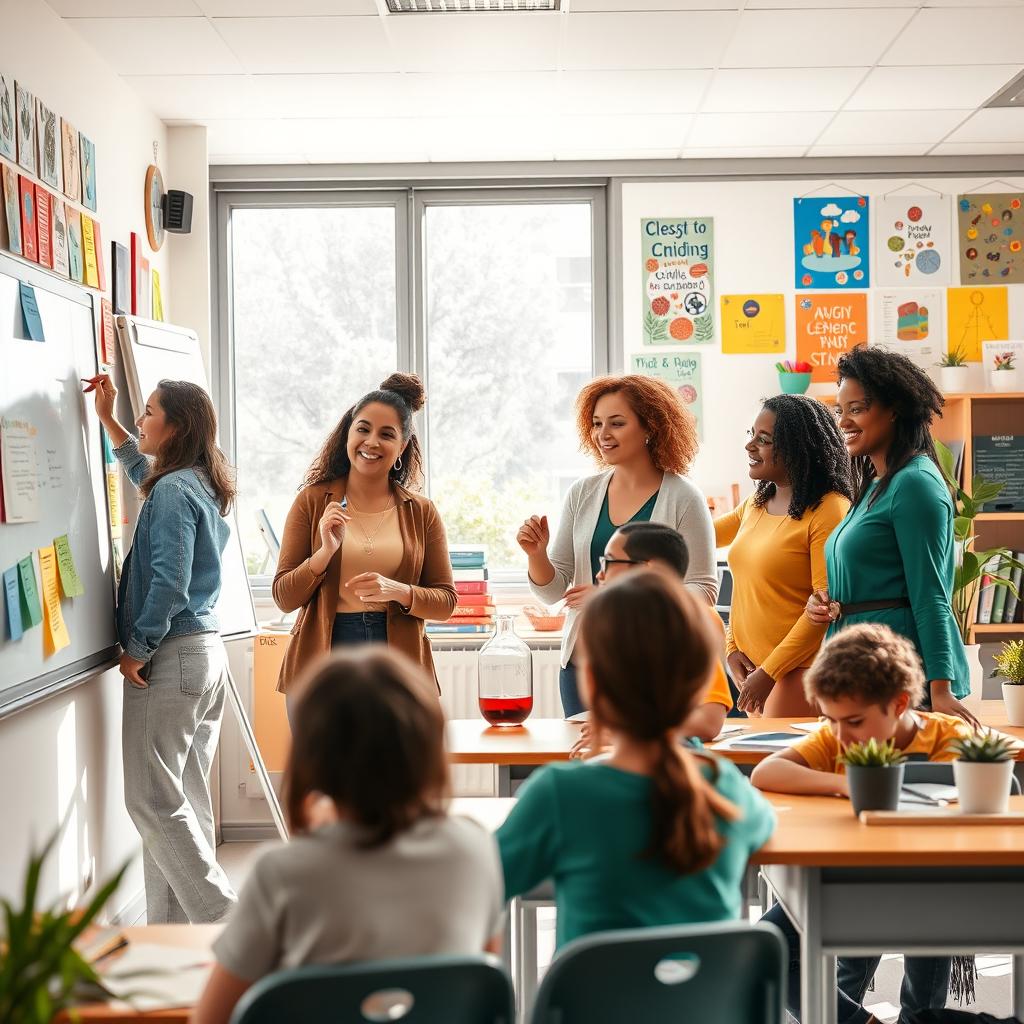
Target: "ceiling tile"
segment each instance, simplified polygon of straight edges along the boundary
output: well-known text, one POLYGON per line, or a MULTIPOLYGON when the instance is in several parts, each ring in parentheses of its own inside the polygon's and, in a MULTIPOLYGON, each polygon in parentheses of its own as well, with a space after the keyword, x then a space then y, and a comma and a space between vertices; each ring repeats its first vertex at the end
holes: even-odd
POLYGON ((557 68, 559 36, 562 18, 544 14, 522 15, 512 14, 454 15, 395 17, 386 19, 386 27, 403 69, 407 71, 438 72, 553 70, 557 68))
POLYGON ((842 145, 817 145, 810 148, 807 152, 808 157, 869 156, 918 156, 926 154, 930 147, 928 143, 908 144, 880 144, 866 145, 853 143, 842 145))
POLYGON ((836 145, 915 144, 920 143, 933 144, 941 140, 970 113, 962 110, 931 111, 846 111, 839 113, 815 142, 819 145, 836 145))
MULTIPOLYGON (((921 6, 928 8, 933 7, 950 7, 969 8, 973 9, 979 7, 978 0, 924 0, 921 6)), ((981 6, 991 7, 992 6, 1005 6, 1009 7, 1020 6, 1024 0, 982 0, 981 6)))
POLYGON ((262 116, 287 118, 306 117, 398 117, 411 115, 409 101, 411 90, 408 77, 397 74, 349 74, 277 75, 253 75, 251 79, 255 106, 262 116))
POLYGON ((280 0, 194 0, 208 17, 263 17, 286 16, 291 17, 328 16, 377 16, 378 12, 374 0, 289 0, 285 3, 280 0))
POLYGON ((299 154, 284 155, 247 152, 234 153, 226 151, 215 152, 211 150, 209 154, 210 165, 248 165, 287 164, 302 165, 310 163, 305 157, 299 154))
POLYGON ((424 116, 438 116, 464 114, 493 116, 553 112, 558 98, 558 74, 551 72, 450 73, 414 73, 401 76, 406 85, 411 110, 424 116))
POLYGON ((689 114, 668 115, 584 115, 564 116, 558 119, 556 140, 558 147, 577 150, 587 148, 607 148, 617 150, 663 148, 681 149, 692 119, 689 114))
POLYGON ((921 9, 880 61, 884 65, 902 65, 1011 64, 1019 62, 1024 44, 1024 6, 1006 7, 990 7, 977 3, 965 8, 929 8, 921 9))
POLYGON ((765 146, 761 147, 689 147, 685 149, 683 155, 685 159, 780 158, 791 158, 803 156, 806 150, 805 146, 765 146))
POLYGON ((572 70, 699 68, 714 67, 736 25, 736 13, 710 11, 689 13, 581 14, 569 16, 562 53, 562 67, 572 70), (664 45, 664 40, 677 40, 678 44, 664 45), (689 44, 688 40, 699 41, 699 45, 689 44))
POLYGON ((667 160, 678 159, 680 154, 678 149, 643 149, 621 150, 599 147, 574 150, 557 150, 554 159, 565 162, 579 160, 606 160, 610 161, 629 160, 667 160))
POLYGON ((165 120, 203 120, 212 118, 225 119, 252 117, 257 107, 251 78, 243 74, 230 75, 159 75, 125 76, 124 81, 153 113, 165 120))
POLYGON ((915 8, 920 5, 920 0, 828 0, 824 2, 820 0, 748 0, 744 9, 749 10, 787 9, 785 10, 799 9, 806 10, 826 7, 833 8, 863 9, 867 8, 898 7, 915 8))
POLYGON ((914 13, 911 9, 890 9, 873 10, 821 9, 805 11, 789 10, 745 11, 740 18, 740 25, 721 62, 721 67, 740 68, 771 67, 852 67, 873 65, 914 13))
POLYGON ((453 160, 552 159, 555 147, 556 130, 554 119, 541 117, 469 118, 463 117, 420 119, 419 124, 423 127, 425 146, 432 160, 453 160))
POLYGON ((1012 79, 1024 65, 976 65, 949 67, 876 67, 845 105, 850 110, 971 109, 980 106, 1012 79))
POLYGON ((67 23, 88 41, 117 73, 124 75, 233 74, 243 70, 232 52, 205 18, 121 18, 71 19, 67 23))
POLYGON ((1024 141, 1018 142, 983 143, 979 142, 971 143, 955 143, 947 142, 941 143, 929 151, 929 155, 1007 155, 1024 154, 1024 141))
POLYGON ((695 112, 712 73, 710 70, 673 69, 664 71, 563 71, 558 76, 559 91, 558 108, 565 112, 598 113, 632 113, 695 112))
POLYGON ((276 17, 272 18, 218 18, 212 23, 250 73, 313 73, 395 71, 397 66, 379 17, 295 18, 276 17))
POLYGON ((572 0, 570 13, 618 12, 629 13, 710 10, 739 10, 741 0, 572 0))
POLYGON ((1024 142, 1024 109, 1000 108, 993 108, 979 111, 974 114, 944 141, 953 142, 1024 142))
POLYGON ((806 146, 812 144, 833 115, 827 112, 805 113, 764 113, 750 114, 730 113, 697 115, 690 136, 687 141, 687 148, 759 147, 766 146, 806 146))
POLYGON ((47 4, 60 16, 67 19, 91 18, 160 17, 176 17, 199 16, 203 13, 195 0, 47 0, 47 4))
POLYGON ((839 110, 868 68, 791 68, 723 69, 716 72, 700 110, 705 113, 762 111, 839 110))

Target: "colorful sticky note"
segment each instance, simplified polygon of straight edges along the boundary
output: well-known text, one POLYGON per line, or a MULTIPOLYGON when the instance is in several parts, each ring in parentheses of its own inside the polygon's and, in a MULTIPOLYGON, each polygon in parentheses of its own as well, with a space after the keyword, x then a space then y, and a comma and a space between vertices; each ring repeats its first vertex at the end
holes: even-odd
POLYGON ((4 571, 3 577, 7 614, 7 619, 9 638, 13 641, 21 638, 23 631, 17 575, 17 565, 4 571))
POLYGON ((42 586, 44 633, 44 649, 47 657, 71 644, 66 624, 63 618, 58 583, 56 557, 53 545, 38 550, 42 586))
POLYGON ((34 627, 41 622, 42 616, 33 563, 31 554, 20 561, 17 566, 20 585, 20 599, 21 615, 23 622, 27 620, 29 626, 34 627))
POLYGON ((44 330, 33 286, 19 281, 19 286, 21 309, 26 331, 30 339, 39 342, 45 342, 44 330))
POLYGON ((83 595, 85 591, 77 570, 67 535, 63 535, 55 539, 54 546, 62 591, 66 597, 75 597, 83 595))

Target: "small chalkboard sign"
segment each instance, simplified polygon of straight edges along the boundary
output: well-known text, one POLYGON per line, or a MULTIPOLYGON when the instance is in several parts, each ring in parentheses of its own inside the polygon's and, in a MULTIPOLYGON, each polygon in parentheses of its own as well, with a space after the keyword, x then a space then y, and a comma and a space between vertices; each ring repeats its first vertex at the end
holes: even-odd
POLYGON ((1024 511, 1024 434, 974 435, 974 472, 991 481, 1004 483, 1003 489, 996 498, 984 504, 983 512, 1015 512, 1024 511))

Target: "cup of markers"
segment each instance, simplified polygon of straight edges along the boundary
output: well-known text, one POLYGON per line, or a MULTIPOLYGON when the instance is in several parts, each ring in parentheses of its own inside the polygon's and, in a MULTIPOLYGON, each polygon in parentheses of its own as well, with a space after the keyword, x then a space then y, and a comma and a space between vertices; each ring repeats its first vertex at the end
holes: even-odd
POLYGON ((795 362, 788 360, 776 364, 781 392, 785 394, 802 394, 806 392, 811 382, 812 368, 809 363, 801 361, 795 362))

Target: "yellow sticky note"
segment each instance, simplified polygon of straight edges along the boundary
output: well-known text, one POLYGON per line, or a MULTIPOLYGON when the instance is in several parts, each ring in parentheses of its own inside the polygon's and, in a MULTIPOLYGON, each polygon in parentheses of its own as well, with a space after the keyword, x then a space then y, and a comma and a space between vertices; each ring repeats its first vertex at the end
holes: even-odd
POLYGON ((784 296, 780 294, 722 295, 721 306, 722 352, 729 354, 785 353, 785 327, 784 296))
POLYGON ((85 277, 85 282, 88 287, 99 288, 99 277, 94 229, 94 223, 91 218, 83 214, 81 218, 82 228, 82 240, 84 257, 85 277))
POLYGON ((1004 286, 964 287, 947 289, 947 327, 948 351, 953 352, 960 348, 968 361, 982 361, 982 342, 992 340, 1007 340, 1009 336, 1008 319, 1008 289, 1004 286))
POLYGON ((44 629, 44 648, 46 656, 50 656, 70 644, 70 637, 62 614, 57 572, 55 548, 51 545, 38 550, 40 565, 44 629))

